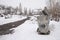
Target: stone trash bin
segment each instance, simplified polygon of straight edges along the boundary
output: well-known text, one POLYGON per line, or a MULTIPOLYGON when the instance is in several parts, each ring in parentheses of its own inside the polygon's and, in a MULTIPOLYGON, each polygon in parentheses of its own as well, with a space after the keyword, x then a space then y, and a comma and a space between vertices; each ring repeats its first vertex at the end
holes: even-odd
POLYGON ((38 26, 37 30, 38 34, 42 34, 46 35, 50 34, 49 25, 49 21, 50 23, 49 18, 47 15, 39 15, 37 18, 38 26))

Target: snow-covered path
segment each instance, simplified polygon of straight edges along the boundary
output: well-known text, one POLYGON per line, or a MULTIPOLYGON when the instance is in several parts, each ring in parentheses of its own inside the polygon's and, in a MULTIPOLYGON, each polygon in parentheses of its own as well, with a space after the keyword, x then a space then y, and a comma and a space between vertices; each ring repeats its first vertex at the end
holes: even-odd
POLYGON ((0 25, 1 25, 13 22, 25 19, 26 18, 28 17, 24 16, 26 17, 19 15, 12 15, 12 17, 7 19, 3 18, 5 17, 0 17, 0 25))
POLYGON ((16 32, 13 34, 11 34, 0 36, 0 40, 60 40, 60 34, 59 36, 60 32, 60 28, 59 25, 60 27, 60 22, 56 23, 58 22, 52 21, 49 23, 54 24, 54 30, 51 31, 50 35, 39 35, 36 31, 36 30, 38 26, 36 21, 32 21, 28 20, 26 22, 19 26, 14 30, 16 32))

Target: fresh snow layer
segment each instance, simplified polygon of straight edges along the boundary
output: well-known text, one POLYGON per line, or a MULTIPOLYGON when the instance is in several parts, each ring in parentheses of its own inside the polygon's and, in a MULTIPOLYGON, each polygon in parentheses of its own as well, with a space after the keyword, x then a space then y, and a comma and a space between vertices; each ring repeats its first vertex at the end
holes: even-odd
POLYGON ((0 25, 7 24, 8 23, 17 21, 27 18, 25 15, 25 17, 20 15, 12 15, 12 17, 7 19, 3 18, 5 17, 0 17, 0 25))
POLYGON ((16 32, 12 34, 4 35, 0 36, 0 40, 60 40, 60 28, 59 25, 60 27, 60 22, 50 21, 50 25, 51 33, 48 35, 39 35, 36 31, 38 27, 38 25, 36 21, 35 20, 31 21, 32 20, 27 20, 26 22, 21 25, 17 27, 16 27, 14 31, 16 32))

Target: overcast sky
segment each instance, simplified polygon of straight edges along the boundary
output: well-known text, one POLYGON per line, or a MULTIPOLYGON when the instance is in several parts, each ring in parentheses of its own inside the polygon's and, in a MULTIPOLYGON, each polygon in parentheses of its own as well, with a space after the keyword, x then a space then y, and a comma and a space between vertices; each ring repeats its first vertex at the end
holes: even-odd
POLYGON ((0 4, 2 4, 15 7, 19 5, 20 2, 22 4, 22 8, 23 7, 34 9, 43 8, 46 4, 46 0, 0 0, 0 4))

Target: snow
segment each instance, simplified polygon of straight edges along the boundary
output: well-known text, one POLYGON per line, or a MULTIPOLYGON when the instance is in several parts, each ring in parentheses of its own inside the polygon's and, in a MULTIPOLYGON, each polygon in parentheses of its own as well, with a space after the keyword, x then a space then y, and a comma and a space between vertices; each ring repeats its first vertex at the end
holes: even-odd
POLYGON ((16 27, 14 31, 16 32, 12 34, 4 35, 0 36, 0 40, 60 40, 60 34, 59 36, 60 32, 58 31, 60 31, 60 27, 58 26, 60 26, 60 22, 50 21, 50 25, 51 27, 50 28, 54 29, 50 31, 52 32, 48 35, 39 35, 36 31, 38 27, 37 21, 33 20, 34 21, 28 20, 26 21, 24 21, 26 22, 21 25, 17 27, 16 27))
POLYGON ((20 15, 12 15, 12 17, 7 19, 3 18, 5 17, 0 17, 0 25, 6 24, 12 22, 14 22, 20 20, 27 18, 25 15, 25 17, 20 15))

